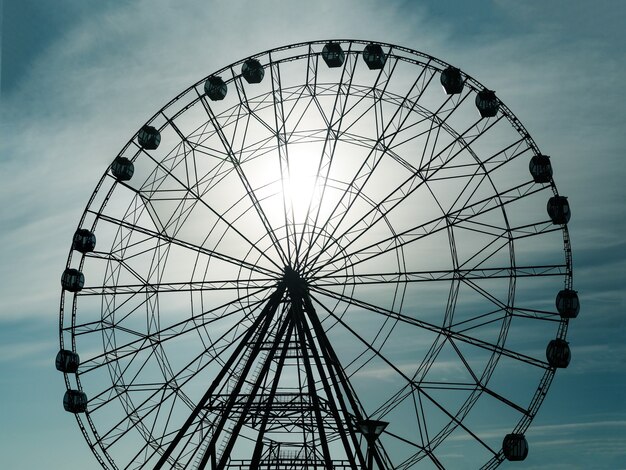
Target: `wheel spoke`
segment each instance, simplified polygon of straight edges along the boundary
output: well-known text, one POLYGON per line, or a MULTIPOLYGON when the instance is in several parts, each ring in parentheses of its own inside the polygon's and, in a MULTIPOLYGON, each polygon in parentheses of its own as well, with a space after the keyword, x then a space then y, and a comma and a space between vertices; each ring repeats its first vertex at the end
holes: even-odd
POLYGON ((326 274, 310 279, 316 287, 330 287, 340 285, 357 285, 403 283, 438 281, 449 281, 459 279, 466 279, 475 280, 520 277, 555 276, 564 276, 566 265, 539 265, 537 266, 514 266, 482 268, 481 267, 451 270, 435 270, 394 273, 357 273, 349 275, 343 274, 326 274))
MULTIPOLYGON (((460 333, 396 312, 362 301, 352 298, 347 298, 340 294, 324 289, 312 286, 312 290, 326 296, 346 303, 352 306, 368 310, 374 313, 380 314, 401 322, 407 325, 415 326, 421 329, 463 342, 491 352, 507 356, 518 361, 522 361, 539 368, 548 369, 549 365, 544 361, 513 351, 509 350, 498 345, 494 344, 460 333)), ((326 311, 344 326, 346 324, 333 313, 326 311)))
POLYGON ((319 218, 322 207, 321 203, 324 199, 337 145, 338 139, 342 126, 348 103, 347 95, 350 93, 357 63, 355 56, 348 51, 348 56, 342 68, 341 76, 337 85, 332 108, 329 116, 327 116, 323 106, 320 102, 316 93, 312 93, 312 99, 316 105, 323 120, 326 125, 324 142, 315 176, 314 187, 322 187, 319 201, 314 198, 310 200, 304 220, 304 226, 297 247, 296 254, 298 266, 306 263, 310 249, 315 243, 316 234, 312 233, 308 241, 308 250, 304 252, 304 239, 309 224, 314 230, 319 227, 319 218), (345 91, 346 96, 341 95, 345 91), (299 261, 302 256, 303 261, 299 261))
POLYGON ((99 214, 97 218, 115 224, 123 228, 137 232, 152 238, 152 239, 168 243, 186 248, 194 252, 212 257, 231 264, 235 266, 242 266, 251 271, 266 275, 274 275, 277 273, 260 266, 248 263, 244 260, 238 259, 226 254, 215 251, 205 247, 171 237, 162 232, 158 232, 141 226, 132 224, 122 220, 103 214, 99 214))
MULTIPOLYGON (((90 373, 95 369, 116 361, 127 358, 153 346, 155 340, 163 343, 176 339, 185 334, 221 321, 231 316, 242 313, 247 309, 253 308, 263 303, 264 299, 256 301, 247 306, 228 310, 228 307, 238 304, 247 297, 251 297, 257 294, 256 292, 245 297, 239 298, 228 303, 181 321, 155 332, 148 334, 129 330, 117 324, 116 328, 132 333, 137 339, 101 353, 90 358, 82 363, 80 374, 90 373), (217 314, 221 316, 213 316, 217 314)), ((113 329, 113 324, 95 322, 86 330, 80 334, 94 333, 105 329, 113 329)), ((210 350, 215 348, 215 344, 207 346, 203 350, 210 350)), ((76 329, 80 330, 88 325, 76 325, 76 329)), ((233 326, 229 331, 234 330, 237 326, 233 326)))
MULTIPOLYGON (((371 244, 347 254, 342 254, 330 260, 334 263, 345 260, 350 261, 344 266, 350 268, 370 260, 397 248, 414 243, 428 236, 469 221, 488 212, 502 208, 497 202, 501 199, 502 194, 483 199, 465 207, 412 227, 392 236, 371 244)), ((531 183, 525 183, 502 193, 506 195, 516 195, 519 191, 529 187, 531 183)), ((309 274, 313 276, 322 271, 324 265, 320 265, 309 274)), ((337 268, 322 272, 326 275, 337 273, 337 268)), ((542 189, 529 189, 525 197, 542 189)), ((509 204, 513 201, 509 200, 502 204, 509 204)))
POLYGON ((286 264, 287 259, 266 214, 263 210, 261 203, 258 200, 254 189, 250 184, 246 175, 236 154, 225 136, 211 107, 203 96, 201 100, 205 108, 210 121, 214 127, 226 151, 231 163, 235 168, 241 182, 247 195, 250 199, 253 206, 264 228, 266 233, 272 241, 272 245, 276 249, 283 264, 286 264))

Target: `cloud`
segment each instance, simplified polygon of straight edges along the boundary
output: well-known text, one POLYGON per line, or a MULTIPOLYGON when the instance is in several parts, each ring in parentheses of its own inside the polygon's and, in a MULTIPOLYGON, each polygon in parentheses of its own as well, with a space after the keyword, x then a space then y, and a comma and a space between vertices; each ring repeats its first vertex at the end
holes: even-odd
POLYGON ((593 459, 601 455, 606 459, 622 459, 626 454, 626 421, 622 420, 612 421, 579 422, 554 425, 532 426, 527 435, 533 447, 557 449, 576 448, 578 452, 588 458, 593 459))
MULTIPOLYGON (((570 197, 574 213, 570 228, 573 240, 576 283, 584 306, 580 317, 569 325, 574 359, 565 374, 576 374, 575 382, 591 371, 610 374, 608 380, 623 368, 625 329, 623 318, 625 267, 623 236, 625 215, 623 131, 626 113, 619 98, 625 69, 622 16, 616 1, 590 4, 496 1, 502 32, 477 19, 475 31, 463 30, 464 18, 451 14, 434 19, 425 7, 414 7, 415 2, 347 1, 296 2, 256 1, 175 2, 171 0, 142 0, 135 2, 116 2, 92 15, 83 15, 50 40, 20 77, 19 84, 3 95, 0 128, 0 206, 2 261, 0 272, 3 300, 0 309, 0 324, 10 330, 16 318, 28 322, 57 316, 60 290, 59 279, 79 217, 95 185, 113 158, 144 121, 189 84, 242 57, 283 44, 327 37, 371 38, 423 50, 460 67, 490 88, 515 112, 545 153, 552 155, 559 191, 570 197)), ((569 460, 579 453, 620 452, 624 445, 624 419, 585 421, 531 427, 529 436, 539 436, 531 443, 569 460)), ((50 361, 56 329, 52 321, 49 334, 40 332, 34 337, 4 343, 0 350, 3 365, 15 361, 50 361)), ((367 372, 384 380, 389 367, 367 372)), ((497 439, 509 430, 489 430, 497 439)), ((576 396, 576 390, 567 390, 567 396, 576 396)), ((599 405, 589 401, 586 410, 599 405)), ((451 374, 459 363, 450 363, 451 374)), ((529 468, 546 468, 533 463, 529 468)))
MULTIPOLYGON (((6 247, 0 279, 12 298, 0 308, 0 318, 13 318, 20 297, 27 300, 19 315, 46 315, 59 294, 58 278, 79 216, 99 178, 124 144, 148 117, 189 84, 226 64, 263 49, 320 36, 347 36, 389 31, 402 14, 397 7, 384 8, 375 18, 369 14, 375 3, 329 2, 298 4, 291 2, 220 2, 213 8, 207 8, 204 2, 187 2, 185 6, 166 0, 115 4, 93 16, 85 15, 46 45, 20 80, 20 85, 3 96, 2 135, 8 137, 0 142, 0 174, 6 175, 0 188, 2 228, 0 235, 6 247), (350 19, 341 25, 333 21, 311 21, 321 12, 336 18, 350 19), (267 33, 276 30, 284 31, 280 36, 267 33), (32 285, 38 285, 37 294, 32 294, 32 285), (298 23, 298 28, 287 27, 298 23)), ((400 41, 412 32, 410 25, 424 21, 418 13, 410 13, 393 34, 400 41)), ((421 30, 425 39, 431 32, 426 25, 421 30)))
MULTIPOLYGON (((0 363, 24 362, 35 357, 38 357, 43 352, 48 352, 54 348, 55 343, 51 341, 43 342, 37 341, 35 342, 14 342, 0 345, 0 363)), ((48 360, 48 367, 50 364, 48 360)))
MULTIPOLYGON (((586 431, 595 430, 599 430, 616 433, 626 431, 626 420, 597 420, 599 421, 579 422, 575 422, 559 424, 541 425, 532 425, 527 433, 529 439, 535 439, 539 442, 544 442, 537 445, 550 445, 541 439, 546 436, 553 436, 558 435, 562 437, 586 431)), ((495 429, 487 431, 481 431, 478 435, 485 439, 494 439, 502 436, 511 431, 506 429, 495 429)), ((452 437, 452 440, 471 440, 474 438, 467 434, 460 434, 452 437)), ((621 436, 619 439, 624 440, 626 436, 621 436)), ((582 435, 577 438, 577 440, 583 439, 582 435)))
POLYGON ((626 420, 602 420, 604 421, 581 422, 547 425, 534 426, 532 429, 534 434, 540 435, 566 432, 581 431, 587 429, 599 428, 606 429, 613 428, 626 430, 626 420))

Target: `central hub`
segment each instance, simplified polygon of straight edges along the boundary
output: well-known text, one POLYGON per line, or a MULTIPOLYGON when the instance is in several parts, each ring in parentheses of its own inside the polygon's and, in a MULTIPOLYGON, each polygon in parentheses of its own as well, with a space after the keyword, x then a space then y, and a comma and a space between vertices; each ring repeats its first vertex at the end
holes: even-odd
POLYGON ((301 277, 299 273, 290 266, 285 266, 284 270, 283 279, 288 290, 292 295, 296 294, 303 295, 307 288, 307 284, 305 280, 301 277))

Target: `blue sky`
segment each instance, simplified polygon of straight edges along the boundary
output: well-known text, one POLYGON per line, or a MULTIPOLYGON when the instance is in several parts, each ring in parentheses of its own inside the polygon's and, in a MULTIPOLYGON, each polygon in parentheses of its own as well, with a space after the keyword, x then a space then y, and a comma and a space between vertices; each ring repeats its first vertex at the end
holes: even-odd
POLYGON ((52 365, 58 345, 59 278, 78 219, 98 179, 136 128, 173 96, 208 73, 255 52, 288 43, 335 37, 364 38, 402 45, 429 53, 461 68, 491 88, 521 120, 544 152, 552 156, 559 192, 568 196, 574 213, 569 227, 573 241, 575 286, 582 300, 582 314, 572 323, 568 337, 574 354, 570 368, 559 373, 528 435, 532 451, 526 462, 504 468, 547 469, 570 468, 626 469, 626 332, 624 283, 626 279, 625 192, 623 78, 626 74, 626 4, 618 0, 589 2, 553 1, 375 1, 175 1, 159 0, 101 2, 33 0, 3 0, 0 126, 0 241, 2 246, 0 324, 0 448, 3 464, 12 469, 64 468, 69 470, 90 467, 95 463, 72 416, 62 411, 63 381, 52 365))

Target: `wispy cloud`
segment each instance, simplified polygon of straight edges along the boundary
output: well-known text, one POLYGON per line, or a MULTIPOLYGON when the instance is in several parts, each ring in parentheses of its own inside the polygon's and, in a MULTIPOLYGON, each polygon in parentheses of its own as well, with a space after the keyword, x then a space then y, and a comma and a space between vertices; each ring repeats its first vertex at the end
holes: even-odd
MULTIPOLYGON (((608 381, 624 370, 626 327, 623 319, 625 268, 623 236, 626 217, 623 128, 626 123, 626 112, 619 98, 625 73, 622 3, 616 2, 520 2, 501 0, 490 2, 510 17, 512 33, 503 34, 487 26, 459 39, 452 32, 462 29, 464 18, 453 14, 434 20, 425 7, 416 7, 414 2, 351 1, 341 2, 220 1, 179 3, 169 0, 142 0, 135 2, 114 2, 95 15, 86 15, 51 40, 20 79, 21 84, 2 97, 0 153, 0 243, 2 247, 0 323, 9 330, 16 319, 35 322, 57 316, 60 290, 59 279, 77 221, 98 179, 118 151, 145 120, 190 83, 235 60, 278 45, 326 37, 358 37, 391 42, 422 50, 455 64, 492 89, 516 113, 544 152, 552 155, 559 191, 570 197, 574 214, 570 227, 573 239, 576 282, 584 305, 580 317, 571 323, 570 335, 574 357, 570 369, 560 372, 581 381, 588 372, 602 372, 608 381)), ((574 415, 569 423, 531 426, 532 444, 569 460, 582 453, 623 455, 625 420, 580 421, 574 415)), ((4 342, 0 348, 0 362, 5 365, 20 361, 48 363, 55 350, 56 327, 51 323, 50 333, 4 342)), ((37 468, 26 455, 16 463, 8 452, 8 466, 37 468)), ((396 373, 383 367, 366 372, 383 381, 396 373)), ((458 363, 441 363, 442 372, 454 373, 458 363)), ((498 440, 508 429, 489 430, 486 435, 498 440)), ((577 389, 560 390, 556 384, 551 391, 576 396, 577 389)), ((574 467, 554 461, 550 469, 574 467)), ((585 412, 601 405, 588 400, 585 412)), ((528 468, 547 468, 531 461, 528 468)), ((403 364, 401 368, 409 372, 415 365, 403 364)), ((624 411, 624 401, 612 405, 624 411)), ((82 461, 73 468, 85 468, 82 461)))
MULTIPOLYGON (((54 341, 24 341, 18 342, 7 343, 0 345, 0 363, 13 363, 18 362, 23 364, 39 359, 44 352, 47 353, 54 350, 56 345, 54 341)), ((51 359, 48 359, 48 367, 51 363, 51 359)))
MULTIPOLYGON (((616 434, 615 437, 622 441, 626 438, 626 424, 626 420, 606 420, 602 421, 576 422, 569 423, 544 425, 533 425, 528 431, 527 436, 545 444, 552 441, 542 441, 542 437, 559 435, 561 437, 578 433, 590 430, 600 430, 612 433, 622 433, 622 435, 616 434)), ((511 431, 506 429, 495 429, 486 431, 479 431, 478 435, 482 438, 489 439, 499 438, 511 431)), ((462 434, 449 438, 453 440, 472 440, 473 436, 462 434)), ((584 434, 575 439, 579 441, 585 438, 584 434)))

